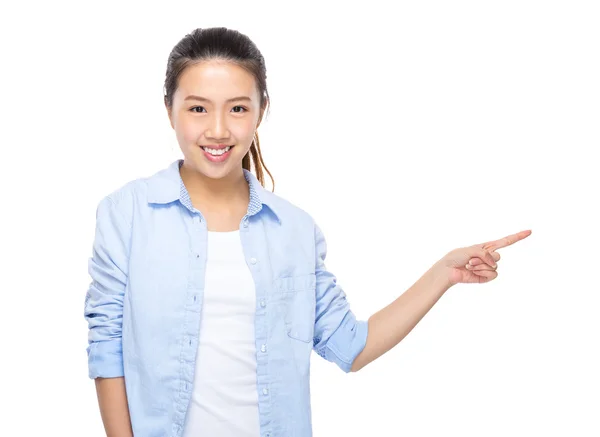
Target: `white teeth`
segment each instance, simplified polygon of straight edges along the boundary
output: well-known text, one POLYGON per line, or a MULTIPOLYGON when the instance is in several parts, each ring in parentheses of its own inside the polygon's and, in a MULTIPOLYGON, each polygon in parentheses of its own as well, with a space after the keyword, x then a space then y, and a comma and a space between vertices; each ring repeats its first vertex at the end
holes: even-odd
POLYGON ((230 150, 232 146, 227 146, 226 148, 222 149, 212 149, 204 147, 202 147, 203 149, 212 155, 217 156, 219 156, 225 153, 230 150))

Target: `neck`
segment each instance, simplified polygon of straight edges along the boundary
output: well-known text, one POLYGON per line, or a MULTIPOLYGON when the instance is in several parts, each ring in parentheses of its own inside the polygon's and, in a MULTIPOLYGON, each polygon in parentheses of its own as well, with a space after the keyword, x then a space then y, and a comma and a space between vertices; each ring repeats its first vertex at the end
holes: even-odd
POLYGON ((237 170, 231 172, 223 178, 215 179, 208 177, 201 173, 187 168, 184 162, 180 169, 180 174, 185 186, 191 198, 196 199, 200 199, 203 204, 219 207, 235 204, 237 200, 248 203, 249 199, 249 186, 244 176, 242 166, 237 170))

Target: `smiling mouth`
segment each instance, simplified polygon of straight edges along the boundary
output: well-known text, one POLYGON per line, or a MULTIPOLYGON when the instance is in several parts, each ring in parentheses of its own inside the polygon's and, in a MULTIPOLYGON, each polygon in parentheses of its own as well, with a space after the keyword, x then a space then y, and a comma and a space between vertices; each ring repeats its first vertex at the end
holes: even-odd
POLYGON ((201 146, 202 149, 206 152, 214 156, 219 156, 224 154, 231 150, 234 146, 235 145, 231 145, 224 148, 218 149, 208 148, 210 147, 201 146))

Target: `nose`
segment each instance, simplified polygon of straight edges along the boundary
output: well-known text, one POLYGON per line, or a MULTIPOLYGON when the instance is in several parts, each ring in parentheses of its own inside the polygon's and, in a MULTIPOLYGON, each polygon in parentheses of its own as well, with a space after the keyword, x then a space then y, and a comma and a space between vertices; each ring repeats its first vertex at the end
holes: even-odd
POLYGON ((218 139, 224 139, 229 137, 228 130, 226 121, 224 116, 217 111, 216 110, 214 114, 211 118, 206 132, 206 136, 211 138, 218 139))

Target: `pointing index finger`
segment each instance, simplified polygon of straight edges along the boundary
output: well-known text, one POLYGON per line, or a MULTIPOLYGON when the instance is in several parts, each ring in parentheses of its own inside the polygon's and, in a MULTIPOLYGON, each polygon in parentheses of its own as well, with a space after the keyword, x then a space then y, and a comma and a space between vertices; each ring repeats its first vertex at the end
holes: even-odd
POLYGON ((526 230, 508 236, 501 239, 495 241, 491 241, 483 244, 482 247, 487 250, 492 251, 511 245, 527 237, 531 234, 531 230, 526 230))

